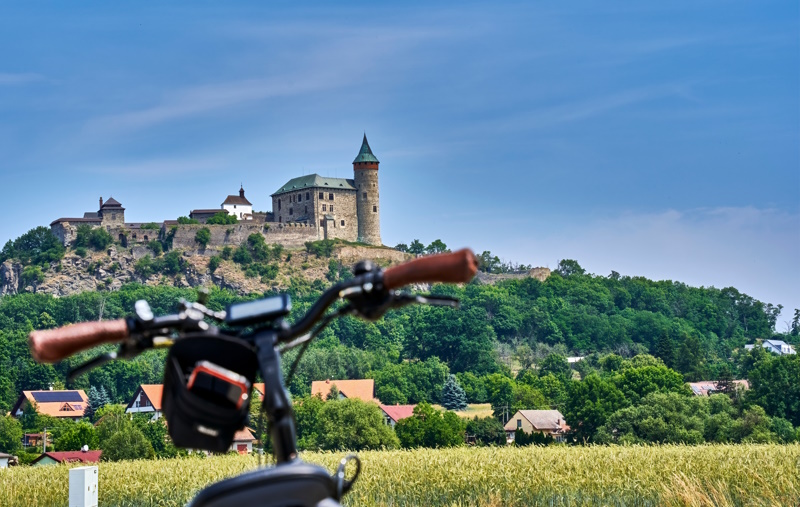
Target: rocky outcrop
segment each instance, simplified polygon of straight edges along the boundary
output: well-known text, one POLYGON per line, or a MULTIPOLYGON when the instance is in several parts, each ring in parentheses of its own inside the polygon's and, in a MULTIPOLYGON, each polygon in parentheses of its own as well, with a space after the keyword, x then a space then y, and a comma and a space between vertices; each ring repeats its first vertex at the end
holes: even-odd
POLYGON ((7 260, 0 265, 0 297, 10 294, 17 294, 20 290, 20 284, 22 267, 19 263, 15 263, 10 260, 7 260))

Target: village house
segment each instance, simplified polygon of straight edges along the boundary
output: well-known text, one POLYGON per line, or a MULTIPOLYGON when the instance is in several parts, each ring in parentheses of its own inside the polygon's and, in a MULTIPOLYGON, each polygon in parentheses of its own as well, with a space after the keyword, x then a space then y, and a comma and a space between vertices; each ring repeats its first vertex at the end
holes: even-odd
MULTIPOLYGON (((764 340, 761 344, 762 347, 768 351, 774 353, 778 355, 790 355, 797 354, 793 346, 788 344, 782 340, 764 340)), ((752 350, 757 344, 749 344, 744 346, 746 350, 752 350)))
POLYGON ((413 411, 416 405, 385 405, 381 404, 380 407, 384 415, 384 422, 392 427, 392 430, 400 420, 413 416, 413 411))
POLYGON ((339 399, 350 398, 355 398, 370 402, 378 402, 374 395, 375 391, 374 383, 374 379, 350 380, 329 380, 322 381, 313 381, 311 388, 311 396, 320 396, 323 400, 327 399, 334 385, 338 392, 339 399))
POLYGON ((516 431, 521 430, 528 434, 536 432, 552 436, 557 441, 563 441, 565 433, 570 429, 566 422, 563 415, 557 410, 519 410, 514 415, 504 426, 507 436, 507 442, 511 444, 514 440, 516 431))
POLYGON ((68 418, 76 421, 82 418, 88 405, 88 398, 83 390, 48 390, 46 391, 24 391, 12 408, 10 414, 18 418, 23 415, 24 410, 28 406, 35 407, 38 413, 58 418, 68 418))
MULTIPOLYGON (((713 381, 704 381, 688 383, 693 393, 698 396, 707 396, 717 392, 717 381, 711 380, 713 381)), ((746 380, 732 380, 735 386, 736 390, 745 390, 749 389, 749 382, 746 380)))
POLYGON ((243 428, 235 433, 230 450, 238 452, 240 454, 250 454, 253 450, 253 443, 256 439, 249 428, 243 428))
POLYGON ((54 465, 64 463, 80 463, 89 464, 99 462, 102 452, 101 450, 81 450, 79 451, 63 451, 45 452, 31 462, 31 466, 37 466, 54 465))
POLYGON ((0 452, 0 469, 8 468, 9 464, 9 462, 13 457, 12 455, 0 452))
POLYGON ((131 400, 126 407, 126 413, 152 413, 152 420, 154 421, 160 418, 162 414, 162 407, 161 403, 163 388, 163 384, 148 384, 146 385, 140 385, 135 392, 131 400))

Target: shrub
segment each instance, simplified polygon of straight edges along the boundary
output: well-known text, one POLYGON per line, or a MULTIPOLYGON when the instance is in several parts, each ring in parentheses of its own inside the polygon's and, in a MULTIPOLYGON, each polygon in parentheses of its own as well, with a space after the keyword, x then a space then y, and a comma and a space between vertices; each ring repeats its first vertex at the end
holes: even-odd
POLYGON ((22 285, 25 286, 31 285, 35 285, 44 282, 45 276, 39 266, 26 266, 23 270, 21 276, 22 285))
POLYGON ((230 225, 238 223, 237 218, 226 211, 220 211, 205 221, 208 225, 230 225))
POLYGON ((156 267, 159 272, 171 275, 174 275, 180 272, 185 262, 182 257, 181 253, 177 251, 171 251, 156 263, 156 267))
POLYGON ((87 249, 84 247, 80 246, 80 247, 75 248, 75 254, 82 258, 86 257, 87 253, 87 249))
POLYGON ((335 244, 334 240, 325 239, 327 240, 322 240, 310 242, 306 242, 305 245, 307 252, 314 255, 319 258, 320 257, 330 257, 333 251, 334 244, 335 244))
POLYGON ((161 242, 157 240, 151 240, 148 244, 148 246, 151 250, 155 256, 161 255, 163 251, 163 246, 161 242))
POLYGON ((138 260, 134 267, 134 272, 141 278, 145 279, 151 276, 154 272, 152 260, 148 255, 138 260))
POLYGON ((219 266, 222 260, 220 256, 213 256, 209 259, 208 268, 211 273, 215 272, 216 270, 219 266))
POLYGON ((210 230, 206 227, 205 227, 198 230, 195 236, 195 241, 201 245, 205 249, 210 241, 211 237, 210 230))
POLYGON ((90 247, 98 251, 103 250, 113 242, 113 239, 109 233, 103 228, 94 228, 88 225, 84 224, 77 227, 75 243, 73 244, 77 247, 90 247))
POLYGON ((151 223, 147 223, 140 226, 140 229, 145 230, 160 230, 161 227, 157 224, 153 222, 149 222, 151 223))
POLYGON ((233 261, 241 265, 247 265, 252 263, 253 259, 248 249, 245 245, 240 245, 235 251, 233 255, 233 261))
POLYGON ((201 223, 198 220, 189 218, 185 216, 180 216, 182 217, 178 217, 177 222, 182 225, 186 225, 197 224, 201 223))
POLYGON ((228 246, 224 246, 221 252, 221 255, 222 259, 229 260, 231 259, 233 251, 232 247, 228 246))

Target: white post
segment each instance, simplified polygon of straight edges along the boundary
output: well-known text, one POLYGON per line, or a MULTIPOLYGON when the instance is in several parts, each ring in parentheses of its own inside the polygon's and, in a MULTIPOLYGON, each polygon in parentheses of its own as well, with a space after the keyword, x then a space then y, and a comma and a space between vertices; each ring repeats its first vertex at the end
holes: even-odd
POLYGON ((98 466, 88 466, 75 468, 69 470, 69 507, 98 507, 98 466))

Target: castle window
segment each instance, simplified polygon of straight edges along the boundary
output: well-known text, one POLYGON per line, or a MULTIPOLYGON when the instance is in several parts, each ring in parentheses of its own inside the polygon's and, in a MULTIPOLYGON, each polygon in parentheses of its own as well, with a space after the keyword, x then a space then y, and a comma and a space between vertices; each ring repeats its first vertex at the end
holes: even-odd
POLYGON ((116 220, 116 213, 112 213, 112 217, 111 215, 112 220, 116 220))
POLYGON ((282 216, 279 216, 279 223, 282 222, 282 216))
POLYGON ((334 206, 332 205, 330 205, 330 212, 333 212, 334 210, 334 206))
POLYGON ((340 224, 343 228, 345 225, 345 221, 343 220, 341 220, 340 224))
POLYGON ((324 199, 324 192, 319 192, 319 199, 322 200, 324 199))
POLYGON ((323 227, 324 227, 324 220, 320 220, 320 226, 323 227))
POLYGON ((282 209, 281 208, 281 202, 282 201, 278 200, 278 210, 282 209))
POLYGON ((329 193, 329 200, 334 200, 334 195, 333 193, 329 193))
POLYGON ((327 211, 327 205, 325 204, 322 205, 322 210, 323 212, 327 211))
POLYGON ((297 197, 297 201, 300 202, 302 201, 302 194, 298 194, 297 197))
POLYGON ((290 208, 289 211, 289 215, 293 215, 293 208, 290 208))
POLYGON ((362 193, 362 198, 365 199, 367 199, 367 193, 365 192, 362 193))
POLYGON ((310 200, 310 192, 306 192, 306 199, 307 201, 310 200))
POLYGON ((143 238, 146 243, 149 239, 147 235, 144 235, 144 238, 143 238))
POLYGON ((377 206, 373 206, 373 212, 377 212, 377 206))
POLYGON ((305 206, 304 211, 305 214, 309 213, 308 212, 308 206, 305 206))

